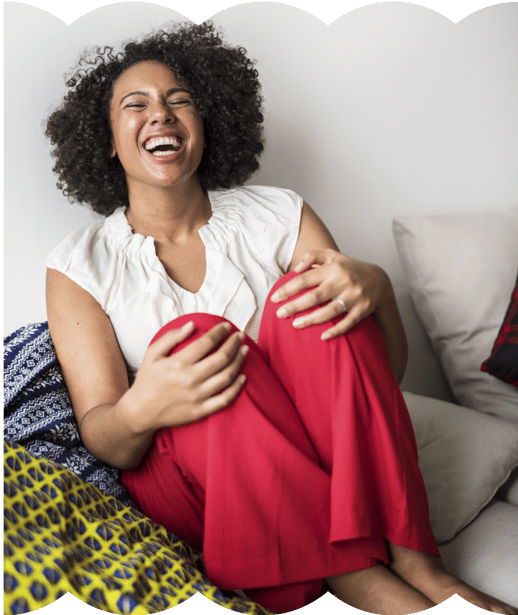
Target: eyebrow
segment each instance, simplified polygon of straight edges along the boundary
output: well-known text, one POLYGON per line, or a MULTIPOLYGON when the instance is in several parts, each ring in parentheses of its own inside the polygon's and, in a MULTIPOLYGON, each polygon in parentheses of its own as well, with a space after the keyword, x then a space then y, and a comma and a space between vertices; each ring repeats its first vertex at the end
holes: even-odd
MULTIPOLYGON (((150 96, 149 92, 143 91, 137 90, 139 91, 134 91, 129 93, 122 97, 119 104, 120 104, 128 97, 135 95, 140 95, 148 97, 150 96)), ((191 94, 189 90, 181 87, 176 87, 178 88, 173 88, 169 89, 166 93, 166 98, 178 92, 185 92, 191 94)))

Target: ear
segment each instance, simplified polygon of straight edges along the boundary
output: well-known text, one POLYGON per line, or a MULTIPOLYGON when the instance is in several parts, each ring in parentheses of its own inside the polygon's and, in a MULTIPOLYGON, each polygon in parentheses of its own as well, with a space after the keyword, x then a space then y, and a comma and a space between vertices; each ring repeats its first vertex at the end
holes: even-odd
POLYGON ((117 155, 117 153, 115 145, 113 138, 111 140, 111 145, 110 158, 115 158, 117 155))

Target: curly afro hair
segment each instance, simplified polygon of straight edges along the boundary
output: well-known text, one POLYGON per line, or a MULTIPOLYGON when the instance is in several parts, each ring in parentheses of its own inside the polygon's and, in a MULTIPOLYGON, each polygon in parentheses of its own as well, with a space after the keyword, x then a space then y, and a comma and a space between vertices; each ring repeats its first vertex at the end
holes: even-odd
POLYGON ((122 51, 116 54, 111 46, 85 53, 72 76, 65 84, 70 88, 61 105, 48 118, 45 133, 53 145, 54 169, 59 178, 58 186, 70 201, 88 205, 97 213, 108 217, 117 207, 129 205, 124 169, 117 158, 110 158, 112 136, 109 111, 114 83, 124 70, 139 62, 153 60, 163 62, 188 86, 203 121, 206 147, 198 171, 200 182, 205 191, 242 185, 259 167, 258 159, 263 150, 262 101, 257 72, 243 47, 232 47, 225 43, 221 34, 210 21, 202 24, 174 24, 141 40, 126 43, 122 51))

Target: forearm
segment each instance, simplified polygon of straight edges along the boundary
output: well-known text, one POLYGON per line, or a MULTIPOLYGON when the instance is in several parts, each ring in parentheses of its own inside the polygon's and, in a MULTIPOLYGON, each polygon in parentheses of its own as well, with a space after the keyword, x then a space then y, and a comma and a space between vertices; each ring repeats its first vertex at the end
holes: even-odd
POLYGON ((131 419, 126 404, 124 397, 115 404, 103 404, 90 409, 83 417, 79 424, 80 433, 84 444, 94 457, 120 469, 128 469, 136 466, 143 457, 153 438, 154 430, 148 430, 138 429, 131 419))
POLYGON ((408 349, 407 340, 392 286, 387 276, 387 287, 382 300, 373 315, 384 338, 390 363, 397 381, 400 384, 403 378, 407 364, 408 354, 408 349))

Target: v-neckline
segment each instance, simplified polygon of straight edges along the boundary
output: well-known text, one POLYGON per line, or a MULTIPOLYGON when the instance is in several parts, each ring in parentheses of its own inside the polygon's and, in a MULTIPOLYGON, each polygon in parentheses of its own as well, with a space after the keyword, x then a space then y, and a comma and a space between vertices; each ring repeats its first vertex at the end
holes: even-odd
POLYGON ((209 284, 210 277, 209 272, 211 268, 211 258, 210 260, 207 253, 208 247, 206 241, 207 237, 204 229, 208 228, 214 215, 213 203, 209 192, 207 192, 211 208, 211 214, 207 222, 200 227, 197 231, 205 249, 205 274, 202 283, 196 292, 192 292, 186 289, 169 276, 163 263, 158 257, 154 237, 150 235, 147 236, 140 233, 135 232, 128 220, 126 214, 126 208, 122 212, 123 218, 132 235, 136 237, 141 236, 144 244, 150 245, 150 251, 160 273, 164 279, 176 292, 194 298, 200 295, 203 295, 206 288, 209 284))
POLYGON ((207 286, 209 278, 210 260, 207 253, 207 246, 203 238, 203 234, 198 231, 206 225, 197 230, 205 249, 205 274, 202 282, 197 291, 193 292, 186 289, 173 279, 168 273, 164 265, 157 254, 155 242, 154 238, 152 236, 148 236, 145 240, 149 240, 150 249, 153 251, 152 255, 158 267, 160 272, 169 285, 171 285, 176 291, 188 296, 195 297, 204 294, 205 287, 207 286))

